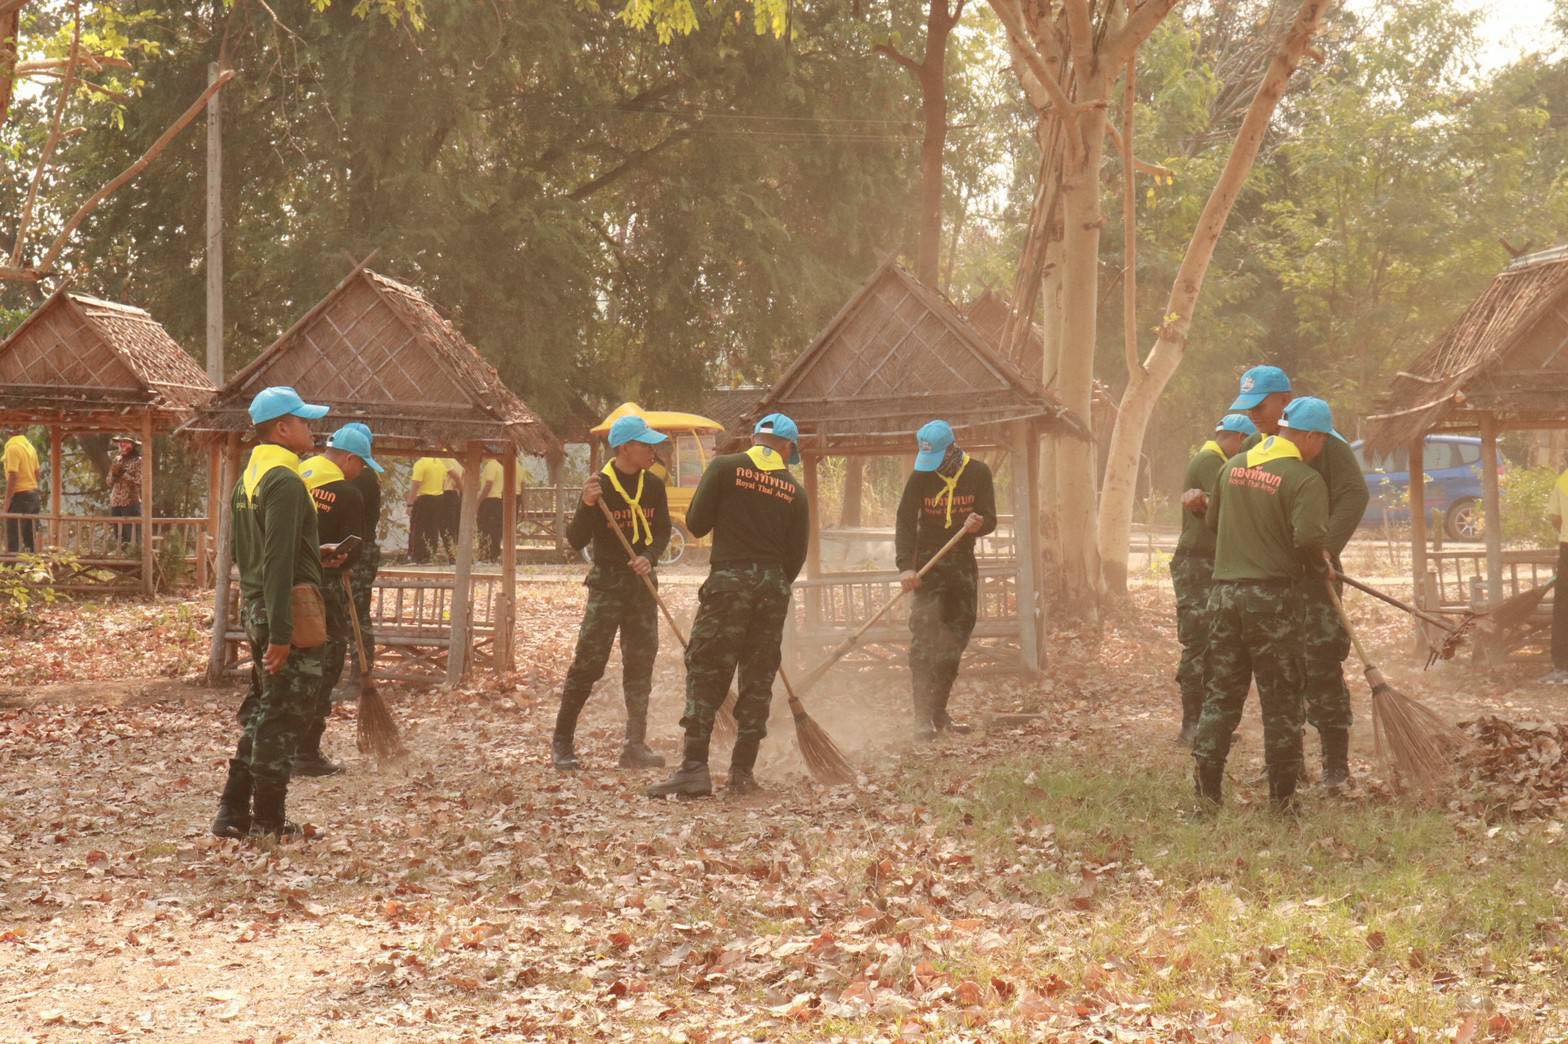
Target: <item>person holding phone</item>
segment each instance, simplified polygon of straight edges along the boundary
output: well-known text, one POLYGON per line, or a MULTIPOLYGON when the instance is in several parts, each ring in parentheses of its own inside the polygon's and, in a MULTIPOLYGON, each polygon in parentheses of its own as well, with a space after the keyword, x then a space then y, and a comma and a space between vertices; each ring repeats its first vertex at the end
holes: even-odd
POLYGON ((354 611, 343 582, 361 552, 366 530, 364 499, 354 480, 368 467, 372 471, 383 470, 371 455, 369 439, 355 426, 346 426, 333 433, 324 452, 302 461, 301 475, 316 506, 321 558, 324 576, 323 595, 327 617, 328 640, 325 647, 322 677, 308 727, 302 736, 293 761, 293 774, 303 776, 324 776, 342 772, 342 766, 325 758, 320 747, 331 708, 331 694, 342 674, 352 630, 348 614, 354 611))

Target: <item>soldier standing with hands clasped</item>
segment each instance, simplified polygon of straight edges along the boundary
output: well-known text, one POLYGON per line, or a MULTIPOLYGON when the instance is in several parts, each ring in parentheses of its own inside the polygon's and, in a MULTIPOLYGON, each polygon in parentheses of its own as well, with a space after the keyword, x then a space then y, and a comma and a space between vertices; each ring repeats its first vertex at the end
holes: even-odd
POLYGON ((296 619, 296 608, 321 613, 320 590, 323 580, 315 509, 300 473, 300 455, 311 451, 313 440, 308 421, 327 415, 329 407, 304 403, 291 387, 270 387, 257 394, 249 408, 257 442, 231 496, 232 544, 240 579, 241 619, 252 650, 255 684, 239 713, 243 734, 232 759, 212 833, 233 838, 252 833, 297 837, 301 830, 285 818, 285 803, 293 756, 310 720, 323 670, 322 635, 305 635, 307 620, 296 619))

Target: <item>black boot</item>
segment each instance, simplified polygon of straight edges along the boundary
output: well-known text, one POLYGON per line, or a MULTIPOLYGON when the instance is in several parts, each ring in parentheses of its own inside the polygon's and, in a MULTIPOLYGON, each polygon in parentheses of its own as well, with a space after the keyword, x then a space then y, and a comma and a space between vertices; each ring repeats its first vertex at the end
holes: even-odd
POLYGON ((250 810, 252 783, 249 768, 245 761, 231 757, 226 783, 220 798, 219 810, 211 825, 211 831, 216 837, 243 838, 250 831, 251 822, 250 810))
POLYGON ((1348 755, 1349 735, 1347 729, 1321 729, 1320 734, 1323 770, 1322 783, 1325 788, 1338 791, 1349 783, 1348 755))
POLYGON ((746 796, 760 793, 762 789, 756 781, 753 771, 761 741, 755 737, 738 738, 733 748, 727 790, 727 796, 746 796))
POLYGON ((253 788, 253 812, 250 830, 252 836, 270 836, 282 839, 298 838, 302 832, 299 826, 285 817, 286 784, 256 781, 253 788))
POLYGON ((1271 808, 1275 812, 1282 815, 1295 815, 1299 810, 1295 793, 1300 772, 1298 766, 1292 765, 1283 769, 1271 766, 1268 773, 1271 808))
POLYGON ((552 761, 553 767, 560 771, 574 771, 581 766, 574 752, 575 728, 583 703, 563 697, 557 717, 551 745, 552 761))
POLYGON ((342 765, 331 762, 321 753, 320 744, 325 728, 325 721, 316 721, 302 738, 299 747, 292 760, 291 777, 296 776, 318 777, 334 775, 344 770, 342 765))
POLYGON ((668 780, 649 787, 645 792, 648 797, 664 797, 670 795, 686 797, 700 797, 712 795, 712 784, 708 766, 708 744, 706 740, 696 741, 688 737, 686 741, 682 764, 668 780))
POLYGON ((1216 811, 1222 803, 1222 785, 1224 770, 1223 764, 1199 760, 1195 762, 1194 775, 1195 791, 1200 803, 1210 810, 1216 811))
POLYGON ((1183 715, 1181 727, 1178 735, 1175 740, 1176 744, 1185 747, 1190 748, 1196 736, 1199 721, 1201 717, 1202 703, 1201 697, 1195 700, 1184 693, 1182 698, 1183 704, 1183 715))
POLYGON ((619 760, 619 767, 632 769, 661 768, 666 764, 665 759, 650 749, 645 742, 647 707, 647 699, 645 694, 641 699, 627 698, 628 715, 624 745, 619 760))

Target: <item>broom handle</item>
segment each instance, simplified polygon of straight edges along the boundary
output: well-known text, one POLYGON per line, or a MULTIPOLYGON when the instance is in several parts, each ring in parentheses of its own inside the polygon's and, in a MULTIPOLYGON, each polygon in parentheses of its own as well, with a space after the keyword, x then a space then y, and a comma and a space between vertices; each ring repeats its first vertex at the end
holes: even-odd
MULTIPOLYGON (((855 647, 864 634, 909 592, 901 587, 895 597, 889 600, 870 618, 853 633, 832 650, 824 661, 809 673, 802 686, 802 691, 808 691, 829 668, 855 647)), ((936 553, 917 571, 917 578, 923 578, 967 533, 967 529, 961 526, 936 553)))
POLYGON ((1340 572, 1334 571, 1333 576, 1348 585, 1412 615, 1449 633, 1454 633, 1457 629, 1447 622, 1401 600, 1340 572))
POLYGON ((349 609, 348 614, 351 621, 362 676, 368 680, 371 673, 356 608, 354 604, 350 576, 344 572, 340 577, 349 609))
MULTIPOLYGON (((659 607, 681 645, 686 648, 688 643, 686 639, 649 575, 638 574, 659 607)), ((616 522, 601 492, 597 503, 611 531, 615 533, 620 543, 630 558, 636 558, 637 554, 625 534, 616 522)))
POLYGON ((1346 631, 1366 672, 1378 671, 1367 655, 1360 641, 1345 612, 1340 598, 1334 586, 1332 576, 1325 576, 1325 585, 1342 625, 1346 631))

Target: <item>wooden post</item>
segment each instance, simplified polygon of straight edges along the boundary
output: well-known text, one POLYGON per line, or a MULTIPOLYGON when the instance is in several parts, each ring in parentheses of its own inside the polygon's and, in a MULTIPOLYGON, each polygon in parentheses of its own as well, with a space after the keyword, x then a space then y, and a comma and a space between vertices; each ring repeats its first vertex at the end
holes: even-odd
POLYGON ((1488 413, 1481 417, 1481 459, 1483 474, 1484 538, 1486 549, 1488 591, 1488 605, 1494 605, 1502 600, 1502 581, 1503 573, 1501 539, 1502 526, 1498 469, 1497 422, 1494 414, 1488 413))
POLYGON ((1409 506, 1411 526, 1412 578, 1412 601, 1419 608, 1428 608, 1424 603, 1424 578, 1426 574, 1426 508, 1424 492, 1424 438, 1418 438, 1411 443, 1408 472, 1409 476, 1409 506))
POLYGON ((497 673, 511 672, 515 667, 514 640, 516 605, 517 470, 517 448, 507 442, 505 449, 507 454, 503 461, 503 506, 501 558, 501 588, 497 607, 495 651, 497 673))
POLYGON ((1031 443, 1037 442, 1031 435, 1029 421, 1018 421, 1013 424, 1011 443, 1014 540, 1017 570, 1015 591, 1020 630, 1021 661, 1025 670, 1035 672, 1041 668, 1041 643, 1036 551, 1034 480, 1035 469, 1032 465, 1031 443))
POLYGON ((566 522, 565 499, 562 488, 564 473, 564 457, 558 457, 548 460, 548 479, 553 491, 553 499, 555 520, 554 527, 554 539, 557 553, 564 554, 567 546, 565 534, 566 522))
POLYGON ((154 546, 152 521, 153 517, 153 474, 155 466, 153 439, 153 418, 150 410, 143 413, 141 428, 142 449, 141 508, 141 548, 143 593, 150 598, 155 592, 154 546))
POLYGON ((807 559, 805 566, 807 577, 815 580, 821 576, 821 555, 818 470, 819 457, 814 453, 803 454, 802 462, 804 482, 808 498, 809 516, 809 539, 807 559))
POLYGON ((62 457, 63 434, 59 425, 50 425, 50 505, 49 544, 58 547, 63 547, 61 526, 62 504, 62 457))
POLYGON ((477 533, 477 514, 480 472, 483 458, 482 443, 472 442, 467 445, 461 488, 461 505, 455 564, 456 573, 451 610, 451 625, 446 682, 453 686, 459 685, 467 673, 472 631, 470 598, 472 589, 472 571, 477 533))
MULTIPOLYGON (((209 515, 218 518, 214 578, 214 608, 209 660, 206 677, 209 685, 216 685, 221 682, 226 663, 226 639, 229 617, 229 581, 232 559, 232 544, 228 493, 238 478, 239 437, 237 433, 227 436, 225 449, 219 462, 219 481, 209 494, 209 515)), ((215 441, 212 454, 216 457, 220 451, 215 441)))
MULTIPOLYGON (((222 167, 220 94, 214 93, 207 104, 206 175, 206 367, 209 378, 215 387, 223 386, 223 234, 222 211, 222 167)), ((212 84, 220 75, 219 63, 208 64, 208 84, 212 84)))

